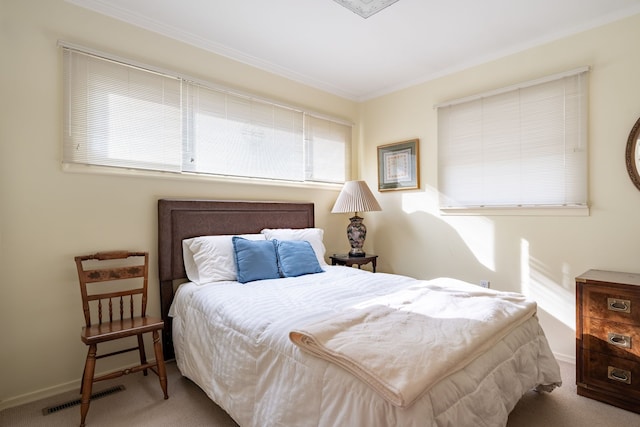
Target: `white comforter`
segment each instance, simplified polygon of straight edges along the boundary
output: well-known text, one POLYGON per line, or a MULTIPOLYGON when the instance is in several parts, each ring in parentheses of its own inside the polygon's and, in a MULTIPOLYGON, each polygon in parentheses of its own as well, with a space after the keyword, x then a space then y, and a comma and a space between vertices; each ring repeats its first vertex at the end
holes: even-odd
POLYGON ((410 287, 389 295, 375 298, 337 314, 331 313, 324 319, 305 325, 295 326, 290 335, 291 340, 302 349, 316 356, 339 365, 374 388, 381 396, 394 405, 405 408, 411 405, 416 399, 442 379, 467 365, 536 313, 536 303, 519 294, 492 291, 477 287, 471 288, 453 279, 441 279, 437 281, 420 281, 410 287))
MULTIPOLYGON (((303 352, 289 341, 289 332, 297 326, 303 326, 344 310, 413 286, 418 282, 408 277, 367 272, 351 268, 325 266, 326 272, 302 277, 254 282, 241 285, 236 282, 221 282, 200 286, 189 283, 180 286, 172 307, 174 344, 178 366, 181 372, 196 383, 242 426, 456 426, 504 426, 510 411, 524 393, 540 384, 559 385, 561 381, 558 367, 535 315, 510 332, 488 351, 434 385, 408 408, 395 407, 362 381, 336 365, 303 352)), ((448 285, 476 287, 442 278, 448 285)))

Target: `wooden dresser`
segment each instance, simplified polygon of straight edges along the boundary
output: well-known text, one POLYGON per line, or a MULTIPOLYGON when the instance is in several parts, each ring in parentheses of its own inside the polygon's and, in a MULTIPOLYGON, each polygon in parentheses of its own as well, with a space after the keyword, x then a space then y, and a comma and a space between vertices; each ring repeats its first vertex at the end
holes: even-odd
POLYGON ((576 377, 578 394, 635 412, 640 413, 640 274, 627 273, 598 270, 590 270, 576 278, 576 377))

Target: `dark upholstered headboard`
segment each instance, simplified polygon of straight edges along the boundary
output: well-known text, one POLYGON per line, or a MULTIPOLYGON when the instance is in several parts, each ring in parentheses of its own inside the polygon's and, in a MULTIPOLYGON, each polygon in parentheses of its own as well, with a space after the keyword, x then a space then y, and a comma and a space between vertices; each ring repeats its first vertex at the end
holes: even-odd
POLYGON ((198 236, 213 235, 225 235, 259 233, 263 228, 301 228, 314 227, 314 203, 200 200, 160 199, 158 203, 158 244, 161 314, 165 324, 163 335, 164 357, 168 360, 174 358, 171 324, 171 318, 167 315, 174 296, 174 280, 186 279, 182 250, 182 240, 198 236))

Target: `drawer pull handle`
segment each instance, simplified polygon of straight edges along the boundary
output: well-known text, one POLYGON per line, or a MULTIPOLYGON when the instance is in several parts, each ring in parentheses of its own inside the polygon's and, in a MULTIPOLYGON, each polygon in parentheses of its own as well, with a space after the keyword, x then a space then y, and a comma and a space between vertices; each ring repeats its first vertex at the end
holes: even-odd
POLYGON ((631 313, 631 300, 624 300, 613 298, 608 298, 607 301, 609 310, 618 312, 631 313))
POLYGON ((613 345, 625 348, 631 348, 631 337, 626 335, 619 334, 613 333, 609 332, 611 333, 608 333, 608 342, 613 345))
POLYGON ((617 368, 608 365, 608 378, 615 381, 621 382, 627 384, 631 384, 631 373, 630 371, 617 368))

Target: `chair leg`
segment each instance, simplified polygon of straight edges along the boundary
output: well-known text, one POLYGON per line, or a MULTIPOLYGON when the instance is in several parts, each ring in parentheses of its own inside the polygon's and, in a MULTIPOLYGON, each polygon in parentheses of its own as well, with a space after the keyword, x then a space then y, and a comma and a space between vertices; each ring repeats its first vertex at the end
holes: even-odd
POLYGON ((81 388, 81 418, 80 427, 85 427, 85 421, 89 408, 93 381, 95 368, 97 345, 95 344, 91 344, 88 351, 83 376, 81 388))
POLYGON ((158 371, 159 381, 164 394, 164 399, 168 399, 167 384, 167 377, 162 348, 158 331, 154 329, 153 334, 153 341, 154 349, 158 371))
MULTIPOLYGON (((141 334, 137 335, 138 345, 139 354, 140 358, 140 364, 143 365, 147 363, 145 349, 143 340, 143 336, 144 335, 141 334)), ((148 371, 149 370, 145 369, 143 371, 143 375, 147 377, 148 371)))
POLYGON ((81 395, 83 394, 84 386, 85 375, 86 367, 86 360, 85 362, 85 370, 84 368, 83 373, 81 381, 80 393, 81 395))

